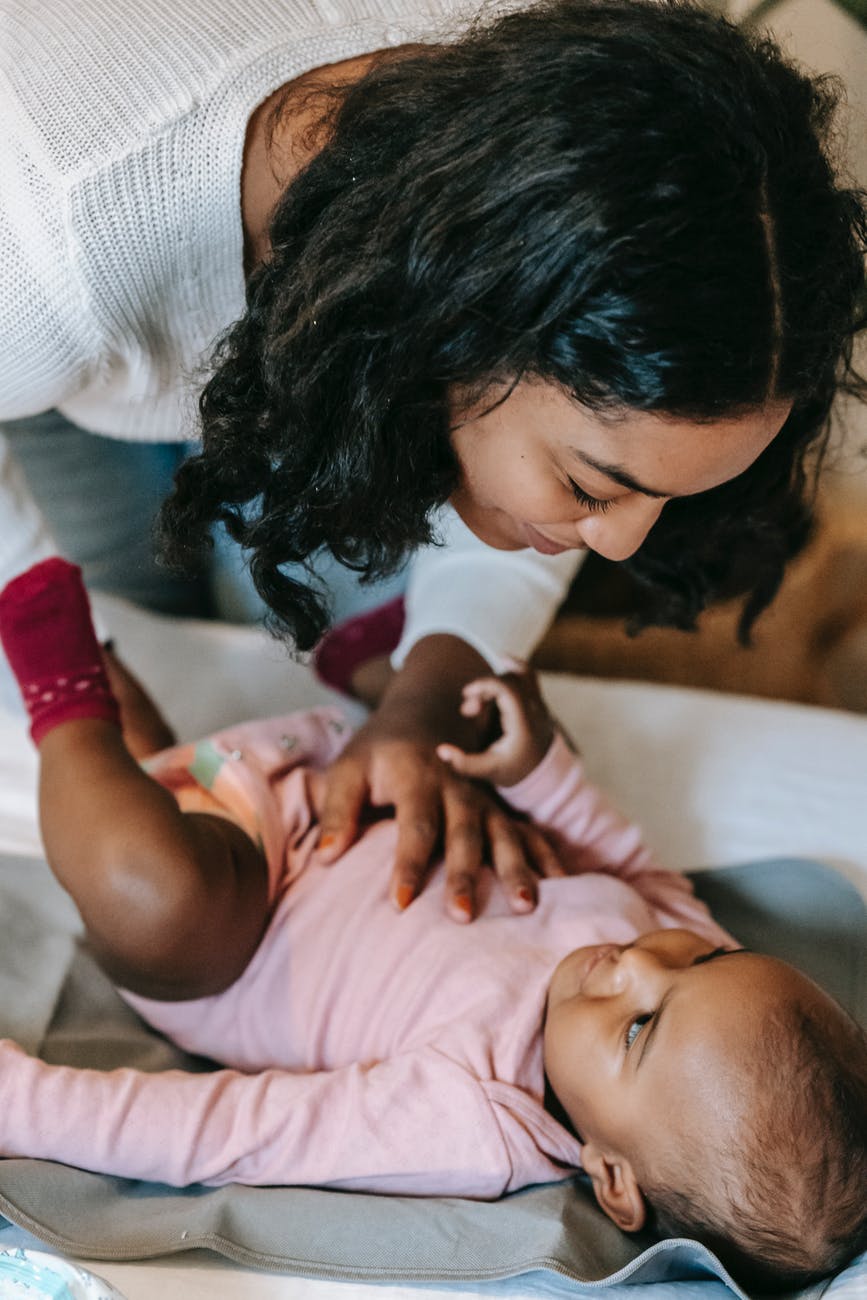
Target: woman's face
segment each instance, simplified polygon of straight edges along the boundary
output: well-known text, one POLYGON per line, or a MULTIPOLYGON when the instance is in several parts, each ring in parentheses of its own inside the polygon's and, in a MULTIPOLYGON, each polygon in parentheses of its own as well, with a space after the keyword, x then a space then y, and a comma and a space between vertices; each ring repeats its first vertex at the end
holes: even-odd
POLYGON ((625 560, 639 548, 669 499, 706 492, 741 474, 758 458, 779 431, 790 410, 789 402, 773 401, 744 415, 702 423, 632 410, 602 415, 581 406, 554 383, 525 379, 498 406, 496 390, 468 408, 454 395, 452 442, 461 467, 461 481, 450 500, 468 527, 489 546, 507 550, 531 547, 548 555, 571 549, 590 549, 613 561, 625 560))

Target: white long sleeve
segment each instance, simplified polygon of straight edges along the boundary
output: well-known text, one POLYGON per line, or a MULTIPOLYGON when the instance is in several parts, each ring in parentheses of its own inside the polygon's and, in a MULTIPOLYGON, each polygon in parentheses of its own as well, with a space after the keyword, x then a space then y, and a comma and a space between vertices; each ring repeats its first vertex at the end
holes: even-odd
POLYGON ((400 669, 413 646, 425 636, 445 633, 458 637, 478 651, 496 671, 504 657, 528 658, 549 626, 585 555, 577 550, 547 557, 531 549, 507 551, 490 547, 478 539, 449 505, 440 510, 435 528, 442 545, 422 548, 412 557, 406 594, 407 619, 402 638, 392 657, 393 666, 400 669))

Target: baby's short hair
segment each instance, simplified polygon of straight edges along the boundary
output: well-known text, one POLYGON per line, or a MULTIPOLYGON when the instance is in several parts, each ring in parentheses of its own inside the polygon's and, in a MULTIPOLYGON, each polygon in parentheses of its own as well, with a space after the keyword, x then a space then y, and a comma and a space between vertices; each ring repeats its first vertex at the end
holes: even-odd
POLYGON ((701 1150, 701 1134, 686 1134, 665 1187, 642 1187, 659 1235, 693 1237, 710 1247, 740 1284, 765 1292, 806 1286, 840 1270, 867 1248, 867 1033, 845 1012, 829 1002, 804 1004, 797 1001, 782 1005, 762 1026, 761 1040, 749 1045, 754 1102, 748 1123, 731 1135, 725 1151, 701 1150))

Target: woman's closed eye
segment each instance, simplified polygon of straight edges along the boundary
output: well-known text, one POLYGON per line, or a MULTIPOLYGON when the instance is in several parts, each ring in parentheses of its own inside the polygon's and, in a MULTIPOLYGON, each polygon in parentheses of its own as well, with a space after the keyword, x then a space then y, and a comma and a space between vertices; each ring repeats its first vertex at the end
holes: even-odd
POLYGON ((582 506, 592 512, 596 512, 603 513, 608 510, 613 503, 611 500, 602 500, 586 493, 570 476, 569 481, 570 487, 577 502, 582 506))
POLYGON ((625 1043, 627 1051, 629 1050, 639 1036, 644 1025, 652 1019, 654 1013, 647 1013, 636 1017, 631 1021, 627 1029, 625 1037, 625 1043))

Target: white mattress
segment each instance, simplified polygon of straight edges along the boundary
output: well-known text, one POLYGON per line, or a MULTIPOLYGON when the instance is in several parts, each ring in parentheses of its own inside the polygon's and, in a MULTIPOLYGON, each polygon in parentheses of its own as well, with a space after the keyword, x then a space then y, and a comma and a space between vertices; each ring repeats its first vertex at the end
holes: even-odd
MULTIPOLYGON (((836 866, 867 895, 867 718, 834 711, 668 687, 548 675, 544 683, 549 702, 584 753, 592 773, 642 825, 661 858, 677 869, 716 865, 780 856, 808 856, 836 866)), ((290 662, 280 647, 257 630, 161 619, 107 599, 100 604, 123 657, 149 687, 183 740, 238 720, 335 700, 302 665, 290 662)), ((141 1265, 99 1263, 91 1266, 133 1300, 279 1300, 362 1300, 371 1296, 419 1300, 413 1288, 310 1281, 243 1270, 202 1252, 141 1265)), ((35 760, 20 718, 0 711, 0 852, 40 853, 35 814, 35 760)), ((488 1291, 424 1288, 426 1297, 482 1296, 488 1291)), ((9 1229, 0 1233, 0 1244, 36 1244, 9 1229)))

